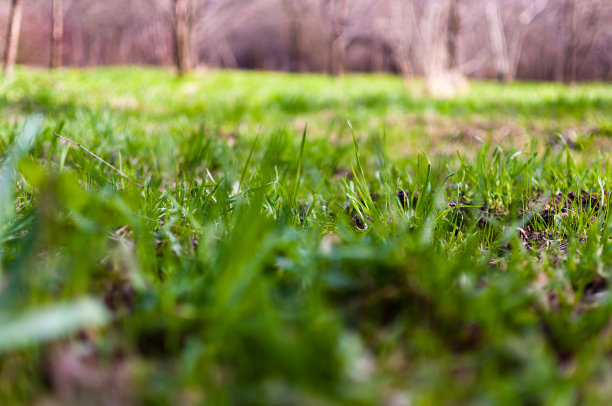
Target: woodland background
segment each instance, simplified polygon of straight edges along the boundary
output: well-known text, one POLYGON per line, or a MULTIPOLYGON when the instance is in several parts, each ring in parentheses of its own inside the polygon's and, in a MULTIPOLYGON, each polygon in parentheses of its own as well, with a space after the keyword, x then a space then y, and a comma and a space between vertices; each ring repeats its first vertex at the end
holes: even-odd
POLYGON ((437 82, 456 86, 461 77, 544 80, 572 82, 576 80, 611 80, 612 74, 612 2, 607 0, 264 0, 5 0, 0 3, 0 33, 7 38, 0 42, 2 55, 7 56, 10 7, 21 7, 22 16, 16 61, 23 64, 84 66, 137 64, 177 66, 180 73, 199 67, 212 67, 342 73, 346 71, 399 72, 406 76, 417 74, 437 82), (56 58, 51 57, 54 45, 56 58))

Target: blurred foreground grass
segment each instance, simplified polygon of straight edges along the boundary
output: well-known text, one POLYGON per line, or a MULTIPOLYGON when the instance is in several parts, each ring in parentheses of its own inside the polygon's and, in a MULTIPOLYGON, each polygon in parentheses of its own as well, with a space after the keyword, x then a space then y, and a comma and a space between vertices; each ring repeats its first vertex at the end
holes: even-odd
POLYGON ((559 85, 473 83, 469 92, 452 100, 434 101, 421 95, 417 81, 405 89, 400 79, 388 76, 348 76, 340 81, 328 77, 238 72, 208 72, 178 80, 160 69, 114 68, 83 71, 19 70, 15 81, 0 89, 0 404, 77 405, 253 404, 272 405, 606 404, 611 401, 612 301, 607 291, 612 257, 609 204, 612 176, 607 148, 612 130, 612 86, 597 83, 569 88, 559 85), (119 170, 113 169, 53 133, 71 138, 119 170))

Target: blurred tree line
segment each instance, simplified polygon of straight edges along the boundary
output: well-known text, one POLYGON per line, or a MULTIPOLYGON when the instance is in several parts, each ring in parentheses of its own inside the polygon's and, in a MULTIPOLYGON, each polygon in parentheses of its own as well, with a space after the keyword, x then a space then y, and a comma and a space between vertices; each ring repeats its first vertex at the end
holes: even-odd
POLYGON ((347 71, 393 71, 408 77, 415 74, 423 75, 431 89, 460 87, 464 76, 497 78, 506 82, 517 78, 573 82, 577 80, 610 79, 612 75, 612 2, 608 0, 104 0, 4 0, 0 5, 0 31, 5 38, 0 42, 5 72, 10 74, 14 62, 55 67, 62 65, 91 66, 106 64, 136 64, 175 65, 180 74, 200 66, 303 71, 325 71, 335 75, 347 71))

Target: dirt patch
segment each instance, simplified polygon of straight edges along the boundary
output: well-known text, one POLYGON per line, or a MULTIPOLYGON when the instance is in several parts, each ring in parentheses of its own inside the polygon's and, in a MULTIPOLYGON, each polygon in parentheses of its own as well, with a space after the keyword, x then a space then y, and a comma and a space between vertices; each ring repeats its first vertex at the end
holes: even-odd
POLYGON ((533 226, 539 220, 543 221, 546 225, 551 225, 556 215, 565 218, 572 210, 584 213, 597 214, 603 209, 601 196, 597 194, 591 194, 583 191, 579 194, 571 192, 566 195, 558 194, 551 197, 545 197, 542 192, 538 192, 538 197, 529 200, 527 204, 527 208, 520 213, 520 217, 527 220, 525 226, 533 226))
MULTIPOLYGON (((579 214, 597 215, 605 208, 605 204, 600 195, 587 193, 583 191, 579 194, 571 192, 566 195, 560 194, 545 198, 541 192, 538 197, 529 200, 527 204, 527 208, 519 213, 519 218, 523 220, 523 226, 518 228, 520 238, 527 250, 548 250, 555 247, 562 253, 566 254, 568 252, 567 241, 567 236, 563 236, 547 231, 538 231, 538 223, 543 222, 545 226, 549 226, 553 224, 556 216, 561 218, 565 218, 573 211, 579 214)), ((579 244, 586 242, 586 239, 583 237, 579 239, 579 244)))
POLYGON ((524 247, 529 251, 545 251, 555 247, 562 253, 565 254, 568 252, 567 241, 547 232, 537 231, 533 231, 530 227, 522 228, 518 227, 517 231, 519 232, 519 236, 524 247))

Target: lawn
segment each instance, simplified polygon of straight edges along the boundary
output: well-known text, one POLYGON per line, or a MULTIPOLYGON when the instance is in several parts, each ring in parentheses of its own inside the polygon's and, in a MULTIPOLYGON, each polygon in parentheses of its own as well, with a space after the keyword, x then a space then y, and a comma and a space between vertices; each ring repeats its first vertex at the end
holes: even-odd
POLYGON ((20 68, 13 81, 0 87, 0 405, 372 405, 513 404, 546 405, 609 404, 612 400, 612 297, 608 294, 612 259, 610 198, 612 191, 612 84, 583 84, 572 87, 557 84, 472 82, 468 92, 447 100, 432 100, 423 94, 420 83, 385 75, 349 75, 339 80, 323 76, 252 72, 204 71, 179 79, 163 69, 117 68, 54 71, 20 68))

